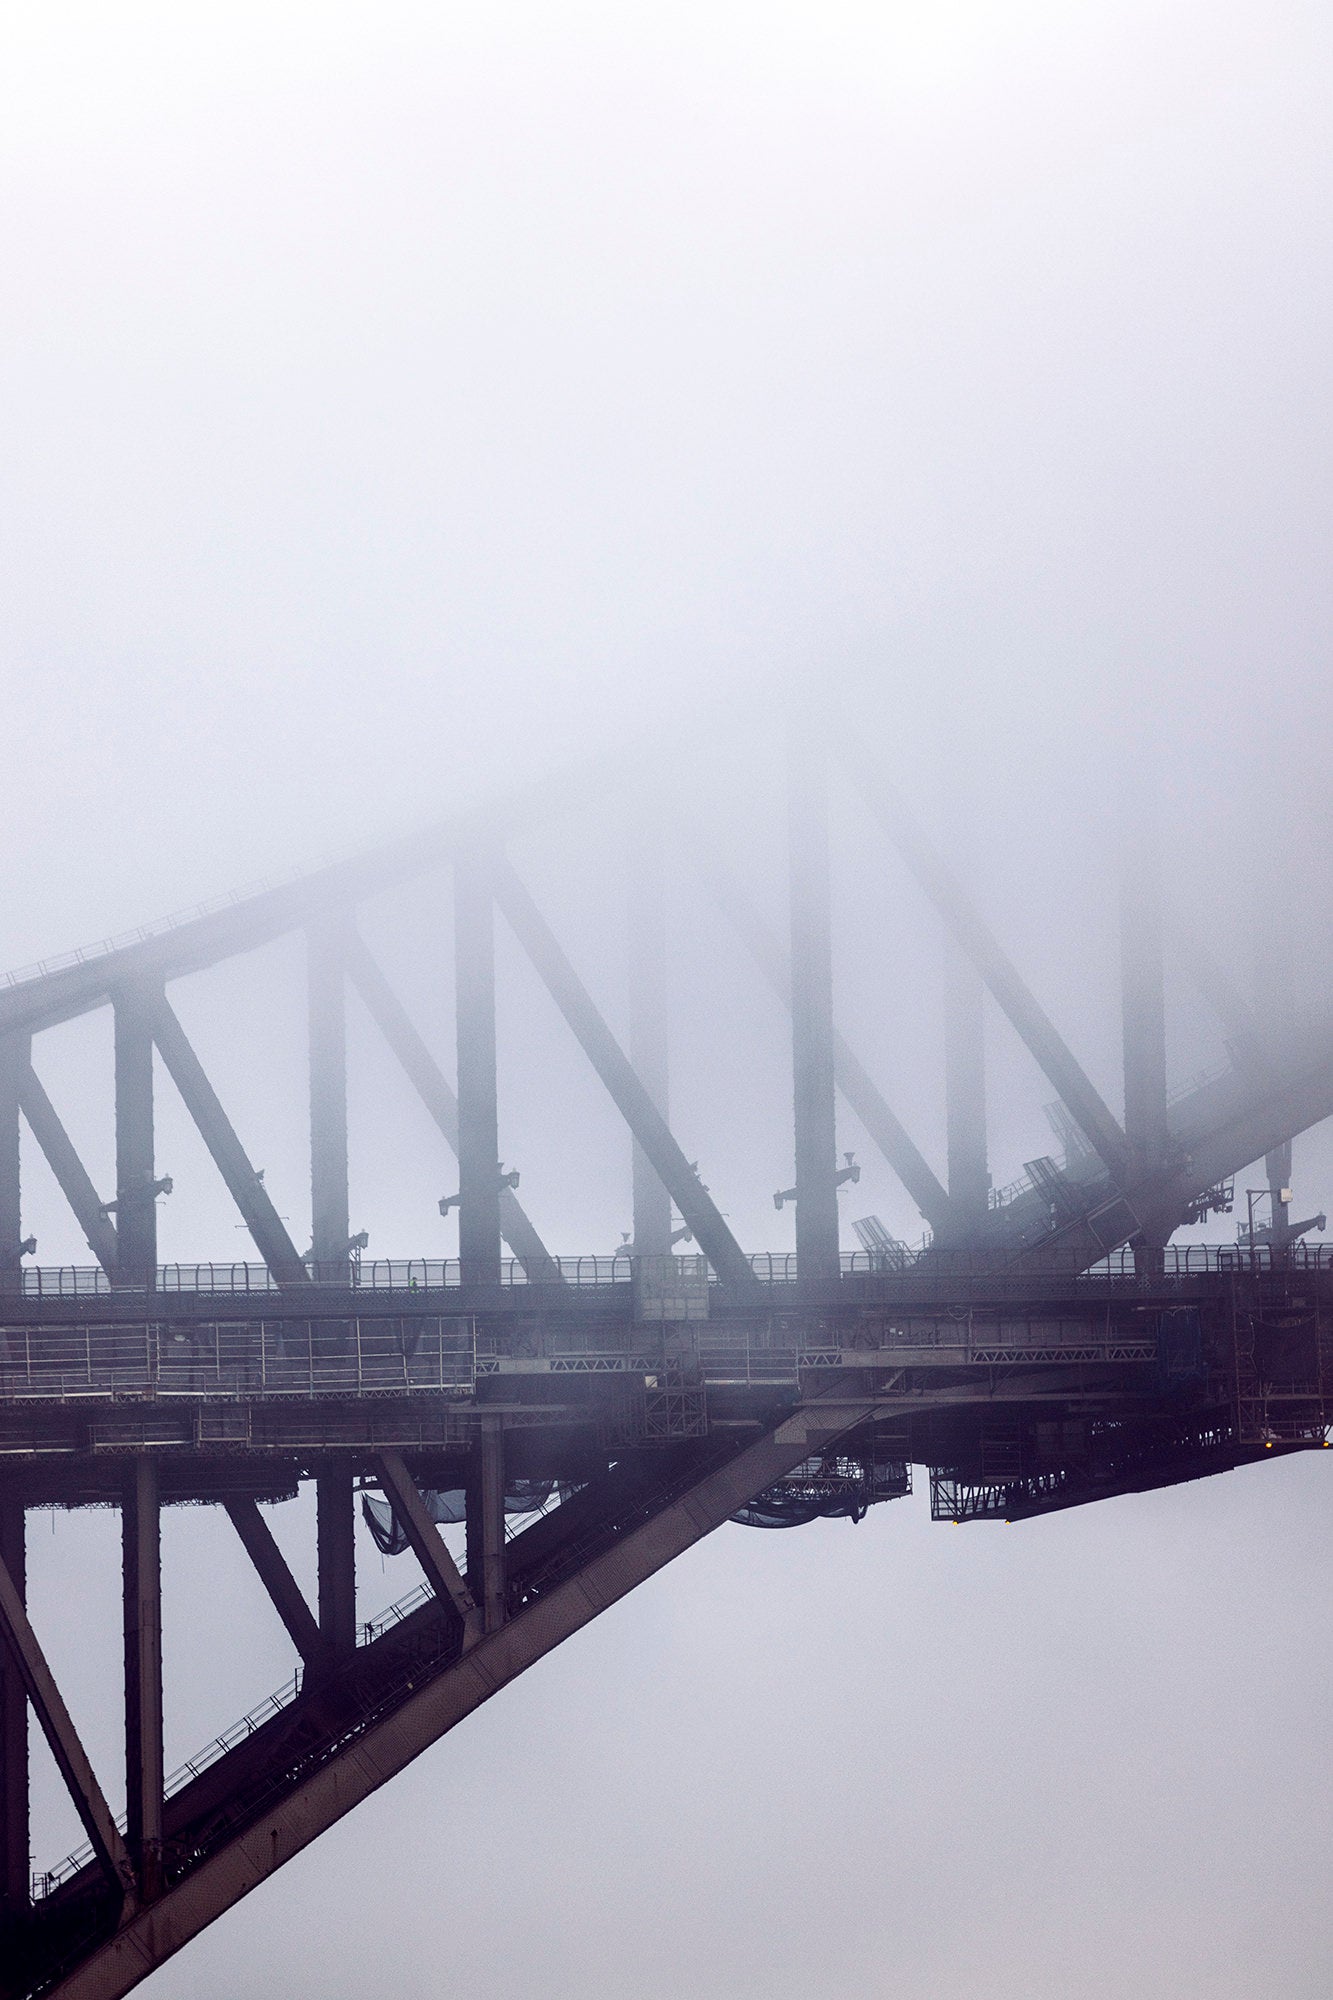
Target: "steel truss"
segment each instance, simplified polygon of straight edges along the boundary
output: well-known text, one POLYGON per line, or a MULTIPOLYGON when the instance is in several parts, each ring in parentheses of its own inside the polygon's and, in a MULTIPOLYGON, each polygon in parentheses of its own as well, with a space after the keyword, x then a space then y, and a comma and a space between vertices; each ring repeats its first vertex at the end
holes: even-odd
POLYGON ((1226 976, 1168 920, 1149 810, 1128 847, 1123 928, 1124 1122, 1116 1118, 971 895, 860 746, 833 745, 815 729, 792 736, 773 844, 785 867, 785 935, 749 900, 700 815, 622 795, 629 1036, 623 1044, 510 851, 568 799, 536 795, 0 986, 0 1997, 113 2000, 552 1647, 727 1519, 773 1527, 861 1513, 910 1489, 912 1464, 931 1467, 932 1508, 944 1519, 1021 1518, 1324 1442, 1333 1385, 1329 1260, 1284 1234, 1249 1250, 1173 1251, 1171 1231, 1221 1202, 1235 1172, 1333 1111, 1331 1024, 1275 1054, 1226 976), (790 1024, 794 1256, 748 1253, 670 1122, 670 879, 682 864, 714 899, 790 1024), (947 1175, 941 1181, 836 1021, 830 809, 845 794, 869 809, 938 914, 944 931, 947 1175), (535 1228, 500 1153, 496 914, 512 933, 628 1131, 633 1231, 618 1255, 557 1257, 535 1228), (171 982, 288 934, 304 939, 308 1041, 311 1245, 295 1242, 170 1001, 171 982), (287 1634, 296 1664, 285 1687, 173 1773, 163 1769, 160 1512, 175 1503, 220 1506, 287 1634), (122 1517, 125 1815, 113 1815, 26 1611, 27 1508, 113 1504, 122 1517), (347 1050, 365 1015, 458 1160, 459 1256, 371 1263, 350 1205, 347 1050), (163 1266, 158 1257, 154 1069, 158 1057, 249 1233, 258 1262, 163 1266), (412 882, 445 909, 450 881, 457 1033, 451 1064, 434 1051, 357 929, 370 898, 412 882), (983 1021, 993 1002, 1058 1095, 1066 1159, 1038 1159, 1002 1194, 990 1188, 983 1021), (115 1187, 98 1189, 38 1073, 43 1031, 108 1006, 114 1027, 115 1187), (838 1102, 850 1106, 931 1227, 919 1252, 870 1229, 863 1253, 841 1251, 837 1191, 858 1170, 836 1152, 838 1102), (1224 1025, 1236 1059, 1228 1071, 1167 1102, 1162 964, 1170 945, 1224 1025), (45 1157, 90 1249, 80 1268, 24 1263, 20 1127, 45 1157), (30 1869, 28 1715, 41 1727, 87 1834, 78 1854, 30 1869), (356 1602, 354 1533, 363 1497, 388 1520, 387 1546, 412 1549, 425 1582, 370 1624, 356 1602), (313 1486, 318 1590, 309 1602, 277 1547, 264 1507, 313 1486), (460 1521, 461 1554, 440 1533, 440 1519, 460 1521))

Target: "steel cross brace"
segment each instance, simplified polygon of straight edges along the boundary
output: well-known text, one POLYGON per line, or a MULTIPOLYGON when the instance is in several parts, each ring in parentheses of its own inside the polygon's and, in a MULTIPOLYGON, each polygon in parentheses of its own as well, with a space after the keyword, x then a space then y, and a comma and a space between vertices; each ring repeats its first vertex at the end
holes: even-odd
POLYGON ((50 2000, 118 2000, 174 1952, 528 1667, 715 1528, 809 1455, 875 1412, 869 1397, 839 1402, 821 1419, 816 1405, 748 1447, 667 1501, 653 1516, 477 1642, 398 1707, 163 1894, 150 1908, 133 1913, 108 1940, 47 1991, 50 2000))

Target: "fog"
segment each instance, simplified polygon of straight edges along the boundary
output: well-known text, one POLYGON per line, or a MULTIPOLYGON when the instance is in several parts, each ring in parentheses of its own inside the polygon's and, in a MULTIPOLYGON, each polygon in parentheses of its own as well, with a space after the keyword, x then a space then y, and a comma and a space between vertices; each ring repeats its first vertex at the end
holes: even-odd
MULTIPOLYGON (((495 6, 77 6, 55 3, 0 19, 0 270, 5 275, 0 634, 7 730, 0 962, 15 968, 540 783, 550 809, 513 855, 618 1031, 623 1029, 623 835, 648 794, 700 827, 776 928, 782 921, 781 745, 791 706, 873 751, 961 873, 1108 1103, 1120 1107, 1116 868, 1123 803, 1150 768, 1162 798, 1173 922, 1205 937, 1281 1039, 1329 1016, 1329 443, 1333 34, 1326 9, 1301 5, 495 6)), ((160 1996, 436 1994, 791 2000, 818 1984, 918 2000, 1326 1995, 1328 1467, 1313 1456, 1006 1529, 930 1527, 922 1497, 785 1536, 725 1528, 526 1676, 155 1975, 160 1996)), ((791 1247, 788 1025, 684 858, 671 877, 673 1127, 747 1250, 791 1247)), ((944 1172, 939 926, 846 784, 834 806, 837 1019, 929 1159, 944 1172)), ((552 1249, 608 1253, 631 1225, 626 1133, 511 939, 500 937, 501 1141, 552 1249)), ((294 941, 180 982, 171 996, 300 1249, 309 1241, 304 1001, 294 941)), ((225 1522, 177 1509, 165 1520, 168 1767, 280 1683, 291 1657, 225 1522)), ((455 1164, 366 1022, 352 1022, 353 1220, 377 1255, 453 1255, 455 1164)), ((109 1792, 117 1797, 117 1521, 89 1513, 29 1521, 32 1610, 109 1792)), ((453 1029, 446 875, 368 906, 363 929, 446 1067, 453 1029)), ((164 1086, 157 1121, 164 1259, 253 1255, 184 1111, 164 1086)), ((114 1183, 109 1018, 42 1036, 36 1061, 99 1187, 114 1183)), ((987 1047, 995 1181, 1054 1148, 1042 1078, 997 1013, 987 1047)), ((849 1113, 838 1128, 864 1175, 842 1209, 919 1238, 918 1212, 849 1113)), ((1171 1087, 1226 1062, 1224 1035, 1171 960, 1171 1087)), ((33 1147, 23 1197, 42 1264, 88 1261, 82 1237, 33 1147)), ((1296 1142, 1297 1209, 1330 1204, 1333 1144, 1323 1126, 1296 1142)), ((79 1833, 40 1750, 37 1861, 55 1861, 79 1833)), ((419 1572, 361 1550, 365 1610, 404 1595, 419 1572)), ((310 1524, 301 1502, 274 1512, 275 1533, 308 1573, 310 1524)))

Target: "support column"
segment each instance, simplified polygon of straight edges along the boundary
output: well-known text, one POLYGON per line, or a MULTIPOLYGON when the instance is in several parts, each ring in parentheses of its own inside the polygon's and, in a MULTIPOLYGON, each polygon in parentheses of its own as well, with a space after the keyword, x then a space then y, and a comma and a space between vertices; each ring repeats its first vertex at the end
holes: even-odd
POLYGON ((127 1845, 138 1876, 142 1897, 148 1899, 160 1892, 164 1796, 160 1517, 157 1466, 150 1453, 137 1456, 127 1473, 122 1508, 127 1804, 127 1845))
POLYGON ((152 1009, 142 993, 130 987, 113 996, 116 1153, 117 1278, 121 1285, 149 1289, 155 1286, 158 1260, 154 1176, 153 1038, 152 1009))
POLYGON ((341 915, 325 916, 310 926, 307 938, 312 1240, 313 1276, 327 1283, 346 1283, 348 1272, 349 1219, 344 930, 341 915))
POLYGON ((483 1416, 479 1448, 479 1468, 481 1492, 482 1568, 482 1596, 484 1631, 496 1631, 506 1617, 505 1532, 504 1498, 505 1494, 504 1438, 501 1418, 483 1416))
POLYGON ((1290 1189, 1293 1163, 1293 1144, 1289 1140, 1265 1156, 1265 1172, 1270 1194, 1272 1231, 1270 1239, 1273 1261, 1278 1262, 1284 1258, 1291 1242, 1291 1206, 1281 1198, 1284 1191, 1290 1189))
MULTIPOLYGON (((17 1663, 0 1643, 0 1913, 13 1917, 27 1911, 30 1895, 30 1826, 27 1692, 17 1663)), ((21 1601, 26 1595, 25 1512, 21 1498, 12 1492, 0 1493, 0 1564, 6 1569, 21 1601)))
POLYGON ((1137 1175, 1151 1174, 1162 1165, 1168 1148, 1165 999, 1160 806, 1151 774, 1135 785, 1125 804, 1121 888, 1121 956, 1125 1131, 1137 1175))
MULTIPOLYGON (((669 1062, 667 997, 665 874, 660 826, 655 816, 651 825, 638 827, 631 842, 632 863, 627 916, 630 1060, 651 1101, 664 1120, 669 1119, 669 1062)), ((671 1251, 671 1197, 637 1139, 632 1139, 633 1249, 635 1256, 668 1256, 671 1251)))
POLYGON ((327 1653, 331 1660, 348 1658, 356 1647, 355 1525, 353 1476, 351 1467, 334 1461, 319 1470, 316 1481, 318 1593, 319 1625, 327 1653))
POLYGON ((494 887, 489 854, 481 847, 468 847, 455 861, 455 956, 460 1198, 459 1205, 459 1248, 463 1284, 498 1284, 500 1280, 500 1167, 498 1135, 494 920, 494 887))
POLYGON ((984 987, 979 973, 951 936, 945 940, 945 1061, 948 1194, 954 1211, 950 1231, 951 1241, 955 1225, 959 1237, 975 1239, 986 1221, 990 1183, 988 1159, 984 1035, 984 987))
POLYGON ((20 1089, 30 1065, 30 1038, 19 1033, 0 1037, 0 1291, 20 1291, 22 1226, 20 1192, 20 1089))
POLYGON ((797 1273, 803 1289, 820 1288, 836 1280, 839 1272, 839 1232, 836 1183, 836 1141, 827 759, 821 743, 797 739, 794 731, 789 750, 789 866, 791 945, 797 1273))

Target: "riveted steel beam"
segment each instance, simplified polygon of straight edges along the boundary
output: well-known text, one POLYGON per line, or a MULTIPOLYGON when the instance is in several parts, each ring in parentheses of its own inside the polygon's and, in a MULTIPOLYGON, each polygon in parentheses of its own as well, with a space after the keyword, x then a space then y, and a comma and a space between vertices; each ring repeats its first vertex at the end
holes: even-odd
POLYGON ((20 1290, 22 1226, 20 1172, 20 1101, 22 1080, 30 1066, 30 1039, 21 1033, 0 1037, 0 1292, 20 1290))
POLYGON ((308 1665, 320 1661, 324 1644, 319 1625, 312 1612, 255 1500, 243 1497, 224 1501, 225 1509, 277 1613, 303 1661, 308 1665))
MULTIPOLYGON (((660 823, 636 818, 627 840, 626 929, 630 1062, 662 1119, 669 1119, 669 1056, 667 996, 666 885, 660 823)), ((671 1195, 636 1137, 632 1139, 632 1247, 637 1256, 666 1257, 672 1250, 671 1195)))
MULTIPOLYGON (((458 1102, 453 1090, 409 1015, 361 938, 353 933, 347 940, 347 973, 370 1015, 456 1158, 459 1146, 458 1102)), ((557 1280, 559 1268, 513 1192, 507 1184, 499 1190, 500 1233, 531 1281, 557 1280)))
POLYGON ((157 1466, 151 1454, 139 1453, 126 1470, 122 1511, 127 1842, 143 1898, 151 1900, 161 1887, 164 1786, 161 1549, 157 1466))
POLYGON ((355 1511, 353 1473, 350 1464, 331 1459, 319 1468, 316 1478, 316 1524, 319 1620, 323 1656, 331 1663, 351 1655, 356 1643, 355 1511))
POLYGON ((23 1114, 85 1236, 88 1246, 105 1272, 114 1278, 118 1263, 117 1229, 106 1213, 92 1181, 35 1071, 30 1066, 20 1079, 19 1096, 23 1114))
POLYGON ((792 1041, 797 1271, 802 1290, 816 1292, 837 1280, 839 1273, 839 1226, 836 1173, 836 1115, 833 1025, 833 985, 827 758, 819 740, 792 738, 788 758, 788 852, 791 952, 792 1041))
MULTIPOLYGON (((19 1667, 5 1646, 0 1645, 0 1909, 11 1916, 26 1910, 29 1901, 30 1821, 27 1694, 19 1667)), ((26 1583, 25 1509, 21 1496, 11 1489, 0 1491, 0 1561, 7 1570, 20 1601, 24 1598, 26 1583)))
POLYGON ((108 1878, 130 1900, 138 1894, 134 1868, 128 1851, 27 1616, 22 1594, 5 1562, 0 1559, 0 1635, 19 1674, 54 1759, 99 1862, 108 1878))
POLYGON ((345 956, 346 920, 336 913, 311 926, 307 933, 307 982, 313 1275, 321 1282, 346 1282, 349 1265, 349 1212, 345 992, 345 956))
POLYGON ((275 1278, 286 1284, 307 1282, 309 1274, 269 1195, 251 1163, 195 1051, 164 995, 155 995, 152 1010, 152 1033, 162 1060, 248 1228, 261 1256, 275 1278))
POLYGON ((118 990, 113 1001, 116 1153, 117 1283, 136 1288, 153 1289, 158 1262, 154 1138, 152 996, 139 985, 118 990))
POLYGON ((459 1254, 464 1284, 497 1285, 500 1278, 500 1164, 498 1132, 494 917, 491 855, 486 848, 470 846, 456 856, 454 874, 454 917, 458 1094, 459 1254))
POLYGON ((897 796, 868 752, 852 742, 843 742, 844 756, 865 801, 979 972, 986 985, 1115 1180, 1124 1181, 1131 1158, 1125 1133, 1019 972, 971 897, 897 796))
POLYGON ((470 1638, 478 1635, 477 1606, 437 1527, 427 1511, 416 1484, 397 1450, 379 1453, 377 1462, 384 1492, 436 1596, 450 1604, 461 1619, 470 1638))
POLYGON ((50 2000, 117 2000, 206 1926, 532 1664, 714 1529, 814 1450, 824 1448, 875 1411, 874 1401, 848 1399, 821 1415, 816 1406, 717 1466, 711 1465, 607 1549, 473 1645, 455 1663, 423 1681, 388 1717, 358 1735, 349 1748, 320 1767, 162 1896, 147 1916, 134 1916, 50 1990, 50 2000))
MULTIPOLYGON (((950 1196, 846 1039, 835 1028, 834 1041, 835 1078, 841 1094, 935 1232, 946 1239, 954 1220, 950 1196)), ((681 829, 692 858, 717 903, 751 953, 765 979, 787 1008, 792 1004, 789 955, 741 889, 689 829, 681 829)))
POLYGON ((562 947, 509 862, 496 858, 496 901, 618 1109, 669 1192, 684 1220, 721 1281, 746 1288, 756 1284, 750 1264, 574 969, 562 947))
POLYGON ((964 1234, 975 1234, 986 1221, 990 1183, 988 1157, 983 988, 979 974, 952 937, 945 938, 944 1013, 946 1129, 949 1193, 957 1225, 964 1234))

